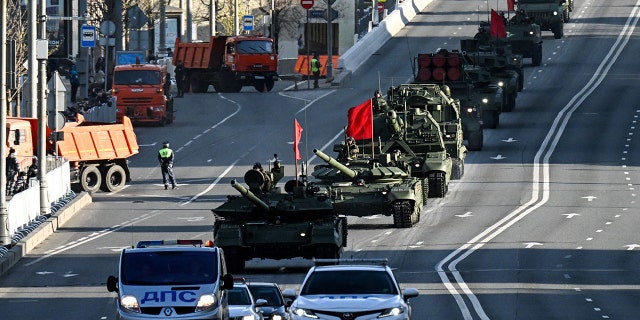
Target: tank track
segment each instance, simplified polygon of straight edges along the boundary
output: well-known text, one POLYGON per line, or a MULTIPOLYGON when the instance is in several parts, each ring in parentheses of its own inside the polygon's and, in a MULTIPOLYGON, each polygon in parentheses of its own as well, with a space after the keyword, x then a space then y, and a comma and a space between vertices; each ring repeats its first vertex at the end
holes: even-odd
POLYGON ((429 198, 443 198, 447 191, 446 181, 444 173, 438 173, 433 177, 429 177, 429 198))
POLYGON ((393 203, 392 208, 393 213, 394 227, 399 228, 407 228, 411 227, 416 222, 413 216, 413 212, 414 212, 412 203, 408 200, 401 200, 393 203))

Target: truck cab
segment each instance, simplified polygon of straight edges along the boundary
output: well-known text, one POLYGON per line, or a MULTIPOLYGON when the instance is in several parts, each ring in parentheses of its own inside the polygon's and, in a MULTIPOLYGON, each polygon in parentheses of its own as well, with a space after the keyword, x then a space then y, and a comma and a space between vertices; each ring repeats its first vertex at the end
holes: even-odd
POLYGON ((117 98, 117 110, 116 117, 118 122, 121 122, 123 116, 127 116, 135 124, 153 124, 161 126, 172 123, 174 119, 173 108, 173 97, 167 92, 165 92, 165 84, 167 72, 167 67, 163 65, 147 64, 135 63, 115 66, 113 74, 112 94, 117 98))
POLYGON ((124 249, 121 253, 118 272, 118 276, 109 276, 107 280, 107 291, 117 293, 117 319, 164 319, 168 318, 191 319, 229 319, 229 312, 227 290, 232 289, 234 285, 233 275, 227 273, 223 252, 210 241, 203 246, 202 240, 154 240, 150 241, 141 241, 133 248, 124 249))

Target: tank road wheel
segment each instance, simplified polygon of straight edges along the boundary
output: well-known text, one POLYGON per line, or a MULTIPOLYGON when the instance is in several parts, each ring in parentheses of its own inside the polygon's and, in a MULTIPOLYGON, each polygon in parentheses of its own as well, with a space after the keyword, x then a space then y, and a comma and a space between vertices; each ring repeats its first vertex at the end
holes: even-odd
POLYGON ((442 173, 438 173, 433 177, 429 177, 429 198, 443 198, 447 191, 446 181, 445 178, 445 174, 441 172, 442 173))
POLYGON ((463 177, 464 173, 464 159, 453 159, 453 164, 451 176, 451 180, 459 180, 463 177))
POLYGON ((89 192, 95 192, 99 190, 101 186, 102 175, 100 171, 97 166, 86 166, 82 171, 80 178, 80 182, 83 190, 89 192))
POLYGON ((126 173, 124 169, 119 165, 115 164, 105 168, 102 172, 102 183, 100 187, 101 190, 107 192, 113 192, 118 191, 124 188, 126 180, 126 173))
POLYGON ((499 123, 499 115, 497 111, 493 110, 489 111, 483 111, 482 118, 483 116, 483 121, 487 128, 494 129, 498 127, 499 123))
POLYGON ((225 261, 228 269, 230 273, 240 273, 244 270, 245 266, 245 260, 240 251, 240 247, 225 247, 223 249, 225 257, 225 261))
POLYGON ((410 201, 406 200, 398 201, 392 204, 392 211, 393 215, 394 227, 399 228, 408 228, 412 226, 414 221, 412 215, 413 211, 412 209, 413 207, 410 201))
POLYGON ((482 150, 483 146, 483 132, 484 131, 480 130, 476 132, 470 132, 467 141, 468 139, 468 149, 471 151, 478 151, 482 150))

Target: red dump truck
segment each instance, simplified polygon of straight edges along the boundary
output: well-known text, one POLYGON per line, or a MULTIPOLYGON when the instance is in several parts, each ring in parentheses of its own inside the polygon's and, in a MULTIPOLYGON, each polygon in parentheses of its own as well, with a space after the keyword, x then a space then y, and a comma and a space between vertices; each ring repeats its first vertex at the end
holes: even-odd
MULTIPOLYGON (((67 122, 63 128, 55 134, 47 127, 47 154, 52 154, 57 143, 57 155, 69 159, 70 169, 70 182, 79 185, 83 190, 91 192, 99 190, 110 192, 121 190, 131 179, 127 158, 138 153, 139 149, 136 136, 130 119, 124 116, 121 123, 111 124, 93 123, 85 122, 82 115, 78 115, 78 122, 67 122), (54 135, 59 139, 56 143, 51 139, 54 135)), ((38 138, 38 118, 18 118, 8 117, 6 122, 7 138, 7 148, 14 148, 21 167, 21 171, 31 164, 31 160, 37 151, 38 138)))
POLYGON ((211 36, 209 42, 182 43, 178 37, 175 43, 172 64, 176 66, 179 61, 183 63, 186 79, 184 88, 190 88, 192 92, 197 93, 206 92, 211 84, 217 92, 239 92, 243 86, 252 86, 260 92, 271 91, 278 78, 278 58, 272 39, 263 37, 237 36, 211 36))

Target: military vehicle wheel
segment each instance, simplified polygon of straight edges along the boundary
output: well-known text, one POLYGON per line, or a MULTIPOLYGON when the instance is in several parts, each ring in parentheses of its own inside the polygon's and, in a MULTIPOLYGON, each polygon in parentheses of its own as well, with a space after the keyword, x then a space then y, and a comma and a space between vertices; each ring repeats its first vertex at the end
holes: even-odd
POLYGON ((230 273, 240 273, 244 270, 245 266, 245 262, 244 258, 240 253, 240 249, 236 247, 225 247, 223 249, 225 257, 225 261, 228 269, 230 273))
POLYGON ((410 201, 406 200, 398 201, 392 204, 392 214, 394 223, 394 227, 399 228, 408 228, 413 225, 412 216, 413 211, 412 209, 413 207, 410 201))
POLYGON ((469 134, 468 141, 468 149, 471 151, 478 151, 482 150, 483 146, 483 133, 484 132, 480 131, 478 132, 474 132, 469 134))
POLYGON ((570 20, 570 15, 568 7, 567 10, 563 10, 563 21, 564 23, 568 23, 570 20))
POLYGON ((520 92, 523 90, 524 82, 524 73, 521 68, 520 70, 519 68, 518 73, 519 77, 518 78, 518 87, 517 91, 520 92))
POLYGON ((429 198, 443 198, 447 191, 446 181, 445 177, 445 173, 438 173, 433 177, 429 178, 429 198))
POLYGON ((316 252, 315 254, 315 258, 320 259, 337 259, 339 258, 339 254, 338 249, 335 245, 329 244, 318 244, 315 248, 316 252))
POLYGON ((102 177, 102 182, 100 188, 102 191, 109 192, 113 192, 118 191, 124 188, 126 180, 126 173, 124 169, 119 165, 115 164, 108 167, 103 168, 102 177))
POLYGON ((90 192, 94 192, 99 190, 101 185, 102 176, 100 171, 97 166, 88 166, 82 170, 80 178, 80 182, 83 190, 90 192))
POLYGON ((534 50, 534 53, 532 57, 532 64, 535 66, 540 66, 542 61, 542 48, 541 44, 537 44, 534 50))
POLYGON ((513 93, 505 93, 505 98, 503 111, 506 112, 511 112, 515 108, 516 94, 515 92, 513 93))
POLYGON ((463 177, 464 173, 464 159, 453 159, 453 164, 451 176, 451 180, 459 180, 463 177))
POLYGON ((563 36, 563 25, 561 24, 557 25, 559 26, 554 27, 552 32, 553 32, 555 40, 556 39, 561 39, 563 36))
POLYGON ((484 111, 482 115, 484 124, 486 128, 494 129, 498 127, 499 123, 499 115, 497 111, 492 110, 490 111, 484 111))
POLYGON ((427 178, 426 178, 421 181, 422 189, 423 202, 426 206, 427 201, 429 197, 429 182, 427 178))

